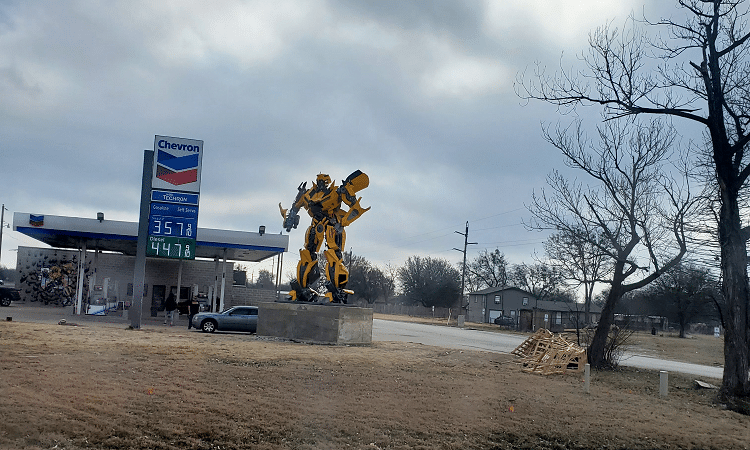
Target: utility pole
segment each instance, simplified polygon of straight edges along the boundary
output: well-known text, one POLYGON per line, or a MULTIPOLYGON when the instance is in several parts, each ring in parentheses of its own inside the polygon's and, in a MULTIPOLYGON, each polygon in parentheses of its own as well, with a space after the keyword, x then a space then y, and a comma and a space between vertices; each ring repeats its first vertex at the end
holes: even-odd
POLYGON ((1 266, 1 261, 2 241, 3 229, 5 224, 4 219, 4 212, 6 209, 3 203, 1 207, 0 205, 0 264, 1 266))
POLYGON ((458 313, 460 314, 463 307, 464 307, 463 302, 465 284, 466 266, 466 253, 468 245, 475 245, 479 243, 475 242, 468 242, 469 228, 469 223, 467 220, 464 234, 456 230, 455 233, 465 236, 464 246, 463 251, 454 247, 453 249, 463 253, 462 277, 461 288, 461 295, 459 301, 459 309, 458 313))

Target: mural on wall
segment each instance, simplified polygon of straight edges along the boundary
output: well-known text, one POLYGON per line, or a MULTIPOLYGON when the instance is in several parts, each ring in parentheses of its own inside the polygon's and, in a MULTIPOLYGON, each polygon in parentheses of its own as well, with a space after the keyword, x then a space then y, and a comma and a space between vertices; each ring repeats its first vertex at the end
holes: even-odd
MULTIPOLYGON (((75 303, 78 274, 78 257, 76 253, 61 255, 56 253, 50 254, 41 251, 37 254, 32 254, 30 259, 18 267, 19 277, 18 285, 27 300, 33 302, 39 301, 47 305, 67 306, 75 303)), ((84 277, 84 284, 83 288, 84 298, 87 298, 88 286, 88 277, 84 277)), ((84 274, 89 272, 90 261, 85 262, 84 274)))

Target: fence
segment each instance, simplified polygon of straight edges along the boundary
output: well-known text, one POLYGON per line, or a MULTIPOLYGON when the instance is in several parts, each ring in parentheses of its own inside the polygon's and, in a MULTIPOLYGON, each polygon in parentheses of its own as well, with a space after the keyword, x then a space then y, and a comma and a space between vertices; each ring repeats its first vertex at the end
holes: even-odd
MULTIPOLYGON (((450 308, 439 307, 435 307, 434 312, 431 308, 418 305, 388 304, 380 303, 376 303, 371 305, 375 313, 385 314, 402 315, 432 318, 430 317, 441 318, 448 318, 449 314, 450 308)), ((451 317, 455 318, 455 308, 451 313, 451 317)))
POLYGON ((258 303, 267 302, 273 302, 277 300, 277 295, 275 290, 247 288, 243 286, 233 286, 231 290, 225 297, 225 308, 241 305, 258 305, 258 303))
MULTIPOLYGON (((451 308, 439 307, 432 308, 419 305, 389 304, 381 303, 369 304, 363 301, 354 301, 349 304, 361 307, 368 308, 372 308, 374 313, 412 316, 416 317, 435 318, 448 318, 451 308)), ((237 305, 256 305, 261 302, 272 302, 277 300, 276 294, 274 290, 253 289, 235 286, 231 293, 231 297, 225 299, 225 308, 237 305)), ((456 313, 454 308, 450 314, 451 318, 455 319, 456 313)), ((287 296, 283 292, 280 298, 284 299, 287 296)))

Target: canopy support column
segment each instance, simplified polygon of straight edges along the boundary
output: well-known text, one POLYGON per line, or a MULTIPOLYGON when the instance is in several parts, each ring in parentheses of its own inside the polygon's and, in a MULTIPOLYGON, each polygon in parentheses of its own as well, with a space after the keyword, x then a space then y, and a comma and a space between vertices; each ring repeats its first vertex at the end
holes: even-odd
POLYGON ((278 260, 276 278, 276 287, 275 285, 276 297, 277 301, 280 300, 280 293, 281 277, 283 262, 283 252, 279 252, 278 256, 278 260))
POLYGON ((179 258, 178 268, 177 287, 176 302, 179 304, 181 296, 182 270, 183 270, 183 260, 179 258))
POLYGON ((223 252, 222 273, 221 287, 220 300, 220 311, 224 311, 225 307, 225 296, 226 274, 227 251, 226 247, 223 252))
POLYGON ((219 268, 219 257, 214 257, 215 265, 215 279, 214 283, 212 296, 211 301, 211 307, 213 312, 219 312, 219 299, 218 290, 219 268))
POLYGON ((75 315, 81 315, 83 292, 84 280, 84 276, 86 252, 86 242, 81 240, 81 246, 82 250, 79 249, 78 271, 78 276, 76 294, 76 298, 75 315))

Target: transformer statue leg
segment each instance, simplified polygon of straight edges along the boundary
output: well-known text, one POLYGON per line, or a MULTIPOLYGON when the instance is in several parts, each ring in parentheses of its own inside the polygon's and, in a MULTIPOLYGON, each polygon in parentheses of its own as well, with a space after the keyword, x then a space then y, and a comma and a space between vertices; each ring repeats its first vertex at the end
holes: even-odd
POLYGON ((311 253, 307 248, 300 250, 300 260, 297 267, 297 279, 292 281, 290 295, 292 300, 313 301, 319 294, 312 287, 320 277, 320 273, 316 253, 311 253))
POLYGON ((297 279, 292 281, 290 295, 292 300, 315 301, 320 294, 313 288, 320 277, 317 253, 320 249, 322 244, 327 220, 322 221, 314 221, 307 230, 305 241, 306 243, 305 248, 300 250, 300 260, 297 266, 297 279))
POLYGON ((345 232, 343 228, 339 226, 328 226, 326 230, 326 242, 328 249, 324 252, 326 259, 326 263, 325 274, 327 279, 326 286, 327 291, 325 295, 329 302, 340 303, 347 303, 347 298, 353 291, 345 289, 348 279, 349 274, 343 263, 342 256, 342 248, 344 248, 345 238, 345 232))

